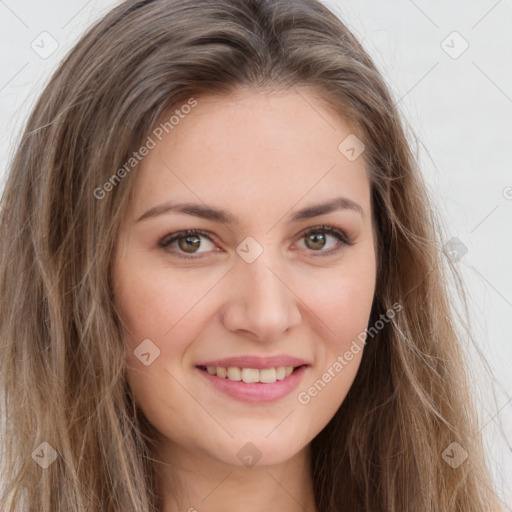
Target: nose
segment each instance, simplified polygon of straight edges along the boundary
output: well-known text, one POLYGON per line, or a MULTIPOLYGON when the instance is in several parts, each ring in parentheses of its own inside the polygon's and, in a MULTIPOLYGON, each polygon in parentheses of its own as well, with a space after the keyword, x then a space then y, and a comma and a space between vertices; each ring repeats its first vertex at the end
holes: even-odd
POLYGON ((248 263, 241 259, 236 263, 236 267, 230 274, 230 278, 227 285, 229 289, 229 298, 223 308, 222 320, 225 327, 232 332, 253 338, 259 341, 271 342, 281 337, 287 331, 298 324, 302 318, 298 305, 299 300, 293 292, 293 284, 287 274, 280 265, 276 264, 276 259, 267 257, 265 250, 254 262, 248 263))

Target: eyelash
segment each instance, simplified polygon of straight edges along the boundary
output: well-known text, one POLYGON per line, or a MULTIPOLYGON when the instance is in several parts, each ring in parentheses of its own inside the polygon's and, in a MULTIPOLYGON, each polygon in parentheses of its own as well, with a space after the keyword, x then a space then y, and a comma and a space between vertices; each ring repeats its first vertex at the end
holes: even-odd
MULTIPOLYGON (((300 239, 314 233, 320 233, 329 234, 335 237, 343 245, 353 245, 354 243, 341 231, 333 227, 323 225, 312 228, 310 228, 301 233, 300 239)), ((179 239, 194 235, 200 235, 206 237, 213 243, 211 235, 204 231, 197 229, 190 229, 188 230, 182 231, 167 235, 159 242, 159 246, 165 250, 171 243, 179 239)), ((311 252, 316 253, 315 256, 322 257, 328 256, 341 250, 341 246, 339 246, 326 251, 315 251, 311 250, 311 252)), ((186 255, 183 253, 176 252, 177 256, 182 258, 191 260, 200 258, 203 256, 186 255)))

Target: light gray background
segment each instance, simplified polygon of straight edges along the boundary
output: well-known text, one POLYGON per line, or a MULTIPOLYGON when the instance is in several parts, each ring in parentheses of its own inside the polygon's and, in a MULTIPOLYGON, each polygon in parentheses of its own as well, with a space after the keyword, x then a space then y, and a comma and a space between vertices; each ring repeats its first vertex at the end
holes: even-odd
MULTIPOLYGON (((505 510, 512 511, 512 379, 512 169, 512 0, 431 1, 423 0, 325 0, 358 36, 375 61, 391 87, 404 118, 419 141, 419 158, 432 196, 442 214, 446 228, 445 242, 456 236, 469 250, 457 264, 463 275, 470 297, 472 331, 480 349, 491 365, 497 383, 493 391, 483 374, 479 383, 484 397, 480 403, 482 431, 505 510)), ((118 3, 107 0, 58 0, 32 1, 0 0, 0 188, 5 175, 18 133, 49 75, 90 24, 118 3), (31 46, 39 45, 39 51, 50 51, 52 42, 43 32, 49 32, 59 46, 51 55, 41 58, 31 46)))

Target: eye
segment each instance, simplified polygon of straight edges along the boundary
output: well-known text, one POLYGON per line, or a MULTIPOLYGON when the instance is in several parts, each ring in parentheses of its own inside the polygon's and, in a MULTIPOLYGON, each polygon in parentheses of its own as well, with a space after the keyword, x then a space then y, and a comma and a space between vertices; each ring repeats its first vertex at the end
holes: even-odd
MULTIPOLYGON (((343 232, 333 227, 321 225, 322 226, 311 228, 301 234, 300 239, 306 239, 306 248, 309 248, 317 256, 327 256, 340 251, 343 245, 354 245, 343 232), (339 242, 327 250, 322 250, 326 246, 329 235, 339 242)), ((167 249, 177 243, 178 248, 173 247, 173 252, 179 257, 191 259, 197 259, 202 256, 194 256, 203 252, 208 252, 208 248, 202 252, 197 250, 201 245, 201 237, 206 238, 209 243, 213 245, 210 234, 201 230, 196 229, 192 229, 167 235, 159 242, 159 246, 168 252, 167 249)))
POLYGON ((179 251, 184 251, 184 254, 177 253, 181 257, 192 259, 198 258, 192 254, 197 254, 196 249, 198 249, 201 244, 200 238, 204 237, 212 244, 210 235, 203 231, 194 229, 184 231, 175 233, 167 236, 159 242, 160 247, 166 249, 176 242, 178 242, 179 251))
POLYGON ((322 226, 311 228, 301 234, 301 241, 303 238, 306 242, 306 247, 311 249, 315 253, 314 256, 328 256, 337 253, 341 250, 343 245, 353 245, 353 242, 341 231, 333 227, 322 225, 322 226), (326 247, 328 238, 330 236, 336 239, 338 243, 334 243, 329 250, 321 250, 326 247))

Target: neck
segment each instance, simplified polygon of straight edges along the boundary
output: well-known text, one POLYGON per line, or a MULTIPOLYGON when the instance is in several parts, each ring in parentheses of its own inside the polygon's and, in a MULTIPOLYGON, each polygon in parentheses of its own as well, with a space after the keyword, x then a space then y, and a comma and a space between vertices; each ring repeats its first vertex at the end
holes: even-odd
POLYGON ((162 512, 259 512, 263 510, 285 510, 289 512, 317 512, 314 498, 311 468, 311 454, 309 445, 289 459, 276 466, 257 466, 249 467, 228 464, 185 450, 181 447, 175 445, 164 450, 160 451, 159 463, 157 469, 162 497, 162 512))

